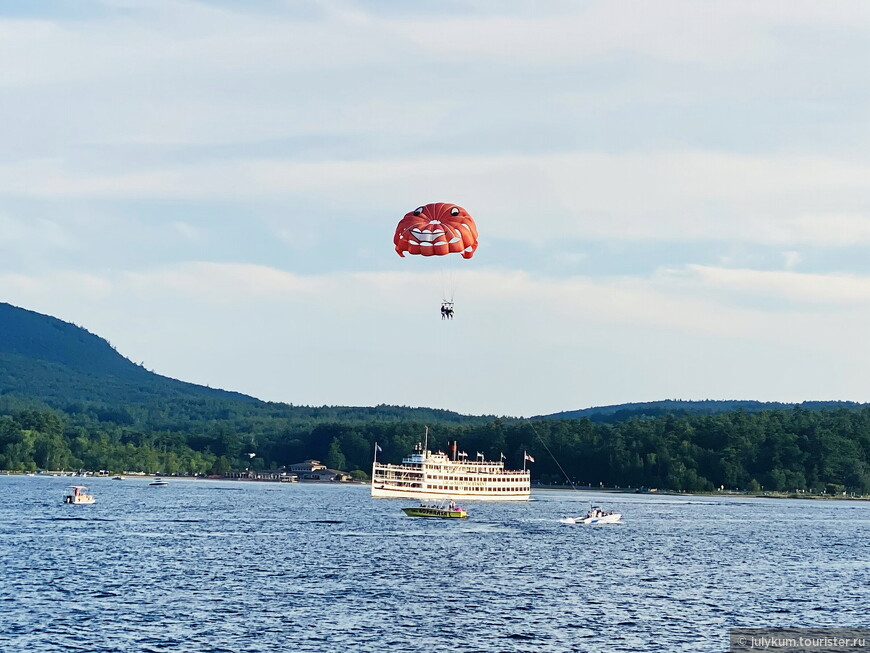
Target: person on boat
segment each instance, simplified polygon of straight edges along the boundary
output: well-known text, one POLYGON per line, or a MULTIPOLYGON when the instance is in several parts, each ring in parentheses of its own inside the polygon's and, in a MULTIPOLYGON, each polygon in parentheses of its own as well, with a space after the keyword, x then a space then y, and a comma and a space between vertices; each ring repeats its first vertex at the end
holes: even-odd
POLYGON ((452 306, 447 306, 446 309, 447 319, 451 319, 452 320, 454 316, 454 310, 452 306))
POLYGON ((447 319, 447 307, 444 303, 441 306, 441 318, 442 320, 447 319))

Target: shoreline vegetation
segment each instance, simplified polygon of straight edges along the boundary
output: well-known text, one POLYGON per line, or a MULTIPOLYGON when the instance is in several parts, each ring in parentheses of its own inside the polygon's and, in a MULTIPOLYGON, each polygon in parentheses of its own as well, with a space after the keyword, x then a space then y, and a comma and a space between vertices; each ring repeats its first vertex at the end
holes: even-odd
POLYGON ((545 486, 533 484, 532 489, 565 492, 583 492, 613 494, 628 494, 635 495, 639 494, 669 497, 717 497, 792 499, 868 501, 870 496, 850 494, 833 495, 825 494, 815 494, 807 492, 763 492, 755 493, 747 491, 731 491, 685 492, 666 490, 645 491, 629 488, 606 488, 584 487, 573 488, 569 486, 545 486))
POLYGON ((287 485, 324 484, 333 485, 368 485, 369 481, 343 480, 345 481, 331 480, 301 479, 290 482, 283 482, 276 480, 260 478, 247 478, 215 476, 203 476, 156 474, 149 474, 134 472, 121 472, 117 474, 103 474, 89 471, 83 472, 73 472, 61 470, 39 470, 35 472, 28 472, 17 470, 8 470, 0 469, 0 476, 7 476, 49 478, 74 478, 92 480, 113 480, 117 476, 121 476, 124 481, 152 481, 156 478, 181 481, 213 481, 255 483, 269 483, 287 485))
MULTIPOLYGON (((768 491, 756 493, 748 491, 730 490, 721 490, 706 492, 691 492, 640 488, 580 487, 573 487, 569 485, 533 483, 532 490, 544 491, 634 495, 641 494, 668 497, 721 497, 852 501, 870 501, 870 496, 847 494, 834 495, 828 494, 815 494, 807 492, 772 492, 768 491)), ((290 482, 284 482, 272 479, 235 477, 169 475, 136 473, 123 473, 123 479, 134 481, 151 481, 158 477, 168 480, 179 481, 266 483, 286 485, 304 485, 308 484, 356 486, 368 487, 371 481, 349 480, 340 481, 306 479, 290 482)), ((84 473, 74 473, 63 471, 39 471, 35 473, 12 470, 0 470, 0 476, 18 476, 48 478, 71 478, 113 480, 111 475, 88 472, 84 473)))
POLYGON ((115 405, 72 403, 62 409, 7 395, 0 397, 0 469, 33 473, 40 469, 103 470, 111 476, 132 469, 154 476, 213 476, 279 474, 300 460, 319 460, 330 470, 346 470, 353 481, 368 481, 375 442, 380 447, 379 459, 398 463, 421 441, 425 425, 430 427, 429 447, 446 452, 449 442, 459 441, 460 451, 489 460, 504 460, 507 469, 520 469, 525 450, 537 461, 531 465, 533 487, 572 486, 597 490, 655 488, 660 492, 715 495, 731 491, 753 496, 858 497, 870 495, 870 406, 811 409, 802 406, 750 413, 741 410, 712 414, 670 414, 602 424, 588 418, 536 420, 458 416, 397 407, 311 409, 285 405, 206 399, 115 405))

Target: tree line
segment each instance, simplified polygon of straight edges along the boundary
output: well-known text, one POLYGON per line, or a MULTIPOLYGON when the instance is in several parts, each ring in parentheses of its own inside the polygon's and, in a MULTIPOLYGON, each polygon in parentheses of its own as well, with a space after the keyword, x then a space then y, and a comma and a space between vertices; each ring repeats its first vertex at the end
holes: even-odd
POLYGON ((487 460, 505 459, 508 468, 521 468, 525 451, 536 460, 530 465, 533 481, 587 486, 655 488, 679 491, 731 490, 870 494, 870 407, 811 410, 804 407, 751 413, 736 411, 707 415, 670 414, 601 424, 585 418, 532 421, 512 418, 464 417, 449 412, 395 407, 352 408, 311 408, 203 399, 125 405, 73 404, 59 409, 5 396, 0 403, 0 469, 16 471, 75 470, 177 474, 223 474, 230 471, 276 469, 311 457, 363 479, 370 473, 375 442, 383 449, 378 458, 397 463, 411 451, 429 425, 429 449, 446 451, 453 441, 474 460, 480 452, 487 460))

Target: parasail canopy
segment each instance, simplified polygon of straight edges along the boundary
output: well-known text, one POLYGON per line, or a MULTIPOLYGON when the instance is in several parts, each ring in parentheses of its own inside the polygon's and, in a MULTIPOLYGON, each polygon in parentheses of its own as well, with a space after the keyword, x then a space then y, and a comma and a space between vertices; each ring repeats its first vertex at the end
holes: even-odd
POLYGON ((406 214, 398 224, 394 237, 395 250, 402 257, 406 254, 427 256, 441 256, 453 253, 461 253, 463 258, 470 259, 478 247, 477 229, 473 219, 464 208, 454 204, 438 202, 424 205, 406 214))

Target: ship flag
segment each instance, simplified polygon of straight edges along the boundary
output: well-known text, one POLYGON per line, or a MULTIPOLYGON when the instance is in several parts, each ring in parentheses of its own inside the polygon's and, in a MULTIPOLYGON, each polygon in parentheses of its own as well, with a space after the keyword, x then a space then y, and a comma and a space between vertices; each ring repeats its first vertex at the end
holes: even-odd
POLYGON ((532 456, 525 452, 524 453, 524 459, 527 461, 531 462, 535 462, 535 460, 532 456))
POLYGON ((477 452, 476 457, 480 460, 484 460, 484 454, 480 452, 477 452))
POLYGON ((506 460, 506 456, 502 453, 504 452, 500 452, 500 460, 502 460, 502 461, 506 460))
POLYGON ((382 452, 382 448, 376 443, 375 444, 375 448, 376 452, 382 452))

